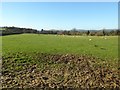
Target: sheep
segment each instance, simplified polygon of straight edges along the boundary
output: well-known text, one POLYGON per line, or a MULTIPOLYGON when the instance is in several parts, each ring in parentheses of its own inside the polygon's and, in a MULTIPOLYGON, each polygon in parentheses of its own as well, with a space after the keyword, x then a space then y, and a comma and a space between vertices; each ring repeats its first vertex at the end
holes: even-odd
POLYGON ((108 38, 103 38, 106 39, 108 38))
POLYGON ((92 39, 89 39, 90 42, 92 39))

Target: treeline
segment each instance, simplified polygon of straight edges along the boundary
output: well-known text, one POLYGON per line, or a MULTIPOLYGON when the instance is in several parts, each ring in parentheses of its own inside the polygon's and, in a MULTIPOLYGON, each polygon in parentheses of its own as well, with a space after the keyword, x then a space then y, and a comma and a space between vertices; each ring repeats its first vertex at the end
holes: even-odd
POLYGON ((104 29, 102 30, 75 30, 65 31, 61 31, 57 32, 57 34, 70 35, 75 35, 88 36, 114 36, 118 35, 116 36, 120 35, 120 30, 116 29, 114 30, 110 30, 104 29))
POLYGON ((38 31, 34 29, 29 28, 25 28, 13 27, 1 27, 1 31, 0 29, 1 32, 0 32, 2 36, 7 35, 17 34, 30 33, 38 33, 38 31))
POLYGON ((27 33, 42 34, 50 34, 65 35, 74 35, 89 36, 111 36, 120 35, 120 30, 118 29, 110 29, 112 30, 108 29, 96 30, 83 30, 75 29, 75 28, 71 30, 43 30, 45 29, 38 30, 29 28, 25 28, 13 27, 1 27, 0 30, 0 35, 4 36, 5 35, 20 34, 27 33))

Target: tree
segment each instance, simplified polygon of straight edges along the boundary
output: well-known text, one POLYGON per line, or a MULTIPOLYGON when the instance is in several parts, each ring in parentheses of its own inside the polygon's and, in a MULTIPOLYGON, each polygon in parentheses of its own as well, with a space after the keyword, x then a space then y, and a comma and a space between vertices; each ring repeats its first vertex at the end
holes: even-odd
POLYGON ((105 37, 106 34, 104 28, 102 32, 105 37))
POLYGON ((89 29, 86 34, 89 35, 90 33, 89 29))
POLYGON ((116 30, 115 33, 115 35, 120 35, 120 30, 116 30))
POLYGON ((89 35, 91 36, 95 36, 96 33, 94 32, 90 32, 89 35))
POLYGON ((113 29, 111 32, 110 30, 110 35, 114 36, 115 35, 115 31, 113 29))
POLYGON ((41 29, 41 33, 42 32, 45 30, 41 29))

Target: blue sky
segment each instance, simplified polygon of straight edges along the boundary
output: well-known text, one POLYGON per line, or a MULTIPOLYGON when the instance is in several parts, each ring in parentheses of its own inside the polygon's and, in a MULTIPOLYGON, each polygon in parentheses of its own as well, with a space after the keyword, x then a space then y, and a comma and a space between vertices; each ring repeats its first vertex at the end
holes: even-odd
POLYGON ((82 29, 95 29, 112 28, 110 29, 118 28, 118 3, 116 2, 15 2, 3 2, 2 5, 2 26, 8 26, 25 27, 32 28, 41 30, 39 29, 43 28, 44 29, 61 29, 65 30, 66 29, 68 30, 73 28, 82 29))

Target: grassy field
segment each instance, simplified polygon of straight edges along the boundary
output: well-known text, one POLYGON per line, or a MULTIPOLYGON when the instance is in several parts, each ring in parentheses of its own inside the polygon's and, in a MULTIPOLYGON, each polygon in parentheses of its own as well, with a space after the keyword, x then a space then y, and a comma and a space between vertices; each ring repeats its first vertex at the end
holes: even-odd
POLYGON ((118 37, 116 36, 80 36, 52 35, 48 35, 28 34, 22 34, 18 35, 11 35, 0 37, 1 40, 2 38, 2 75, 3 75, 1 79, 2 81, 2 87, 5 88, 27 88, 34 87, 34 88, 38 87, 43 88, 47 87, 54 88, 70 88, 68 87, 77 88, 96 88, 96 87, 100 88, 104 87, 105 88, 114 88, 119 87, 120 89, 120 79, 118 73, 118 68, 120 69, 118 66, 118 37))
POLYGON ((20 35, 14 35, 6 36, 2 37, 2 42, 3 48, 2 46, 3 54, 9 52, 13 53, 16 52, 28 52, 26 53, 33 52, 51 53, 55 54, 57 53, 66 54, 68 53, 73 54, 86 54, 91 55, 102 58, 105 59, 103 58, 113 59, 117 59, 118 57, 118 37, 116 36, 108 36, 104 37, 100 36, 77 36, 67 36, 59 35, 61 36, 51 35, 43 35, 27 34, 24 34, 20 35), (89 40, 90 38, 91 40, 91 41, 89 40))

